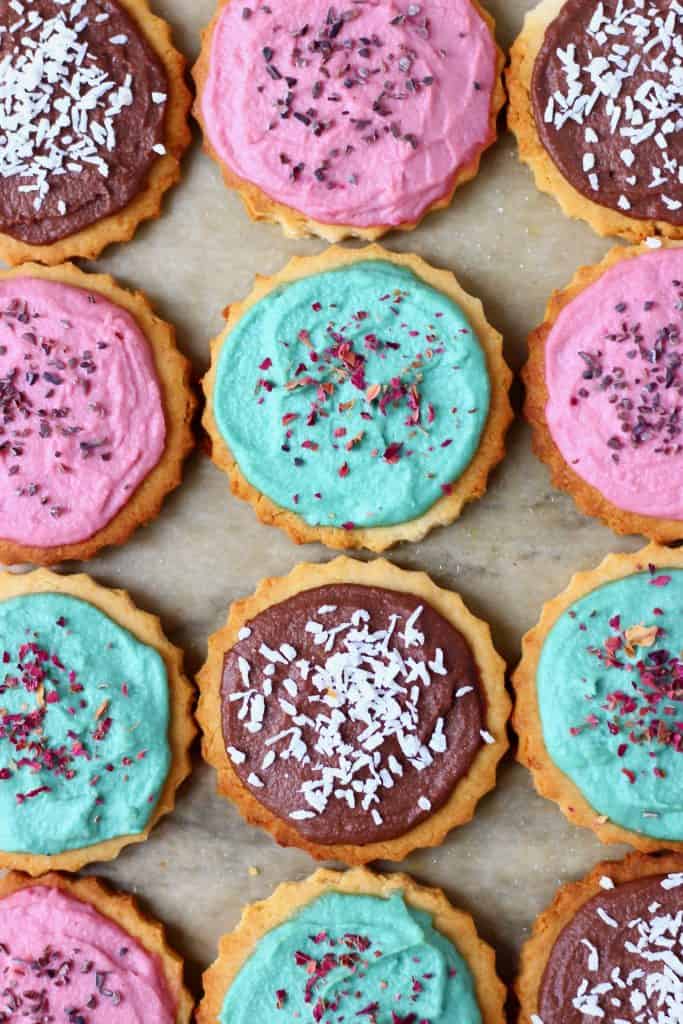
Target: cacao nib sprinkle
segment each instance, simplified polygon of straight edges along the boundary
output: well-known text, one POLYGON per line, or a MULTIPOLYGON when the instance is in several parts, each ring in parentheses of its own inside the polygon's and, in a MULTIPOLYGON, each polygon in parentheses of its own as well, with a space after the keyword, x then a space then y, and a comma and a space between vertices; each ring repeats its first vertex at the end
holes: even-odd
MULTIPOLYGON (((317 63, 320 75, 311 88, 313 99, 321 99, 324 91, 323 79, 330 77, 332 57, 343 57, 333 73, 345 90, 352 91, 365 87, 379 74, 390 75, 393 68, 407 76, 404 91, 397 91, 393 82, 387 77, 380 97, 367 98, 367 116, 352 116, 347 108, 341 112, 362 133, 366 145, 376 144, 386 129, 380 122, 393 116, 395 106, 418 94, 421 88, 434 85, 435 78, 430 68, 425 68, 422 74, 410 75, 419 57, 410 46, 409 35, 412 31, 424 39, 429 35, 429 20, 421 16, 421 5, 410 4, 404 12, 392 17, 389 24, 406 32, 406 41, 389 48, 376 32, 369 36, 348 34, 347 28, 361 13, 357 6, 341 11, 328 11, 320 25, 312 26, 307 23, 290 31, 288 36, 297 41, 288 58, 282 53, 276 66, 274 45, 262 46, 263 68, 268 79, 278 85, 282 79, 289 90, 286 94, 273 97, 272 102, 279 111, 280 120, 288 120, 291 110, 295 120, 319 137, 329 127, 314 111, 292 110, 297 100, 298 74, 289 74, 282 61, 289 59, 293 69, 317 63), (375 67, 350 61, 354 52, 359 60, 370 61, 377 54, 379 61, 375 67)), ((391 132, 394 137, 401 138, 415 150, 420 143, 414 133, 403 134, 392 126, 391 132)), ((340 187, 339 183, 317 176, 319 184, 326 189, 340 187)), ((357 184, 358 174, 351 175, 341 172, 339 180, 357 184)), ((327 102, 340 103, 341 95, 333 92, 326 96, 327 102)), ((267 80, 256 82, 256 91, 263 94, 267 88, 267 80)), ((267 123, 267 131, 275 130, 277 122, 267 123)), ((333 159, 342 161, 344 155, 340 153, 333 159)), ((298 180, 290 171, 289 180, 298 180)))

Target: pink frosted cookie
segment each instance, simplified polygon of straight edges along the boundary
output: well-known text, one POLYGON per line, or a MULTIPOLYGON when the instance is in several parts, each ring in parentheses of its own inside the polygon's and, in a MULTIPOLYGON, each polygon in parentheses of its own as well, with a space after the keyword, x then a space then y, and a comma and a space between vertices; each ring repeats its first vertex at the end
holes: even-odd
POLYGON ((195 113, 203 126, 207 149, 222 165, 227 184, 239 189, 253 218, 279 221, 290 237, 313 233, 334 241, 350 235, 373 239, 393 227, 413 228, 429 209, 447 205, 457 185, 476 175, 481 153, 496 137, 495 119, 504 99, 499 75, 503 60, 495 44, 492 19, 472 0, 405 2, 354 3, 347 8, 331 8, 326 0, 299 0, 252 4, 250 0, 222 0, 204 38, 203 50, 194 72, 199 92, 195 113))
POLYGON ((553 296, 544 323, 530 337, 530 358, 525 371, 527 390, 526 414, 533 426, 536 452, 551 466, 555 483, 572 494, 582 510, 605 519, 617 532, 638 533, 663 541, 683 537, 683 439, 682 434, 683 352, 681 348, 683 321, 683 247, 654 241, 638 248, 613 250, 599 266, 581 269, 569 287, 553 296))
POLYGON ((188 366, 175 347, 173 329, 155 318, 143 297, 125 292, 106 277, 86 275, 69 265, 50 270, 32 266, 0 275, 0 552, 3 561, 53 562, 65 558, 87 557, 103 544, 123 541, 135 526, 155 514, 165 493, 179 482, 180 465, 190 443, 188 424, 193 402, 187 387, 188 366))
POLYGON ((19 873, 12 873, 0 882, 0 1021, 68 1022, 72 1024, 188 1024, 192 1002, 182 983, 182 961, 166 944, 161 926, 145 918, 129 896, 112 893, 95 879, 73 880, 53 873, 34 883, 19 873))

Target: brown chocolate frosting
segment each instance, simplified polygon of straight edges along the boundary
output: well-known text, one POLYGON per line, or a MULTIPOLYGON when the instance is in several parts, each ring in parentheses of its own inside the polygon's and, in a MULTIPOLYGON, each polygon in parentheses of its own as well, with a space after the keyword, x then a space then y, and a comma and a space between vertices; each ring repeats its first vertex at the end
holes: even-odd
POLYGON ((361 845, 401 836, 443 804, 468 769, 483 740, 484 704, 476 663, 464 637, 435 610, 415 596, 381 588, 341 583, 308 590, 271 607, 254 618, 225 657, 221 688, 223 736, 237 774, 258 800, 308 839, 321 844, 347 843, 361 845), (315 807, 306 800, 305 791, 313 784, 315 807), (262 671, 270 664, 275 668, 270 678, 262 671))
POLYGON ((679 1021, 683 1015, 683 991, 680 986, 683 973, 683 929, 677 917, 683 910, 683 875, 658 875, 634 880, 601 892, 586 902, 560 934, 550 954, 543 977, 538 999, 539 1015, 543 1024, 584 1024, 589 1020, 600 1020, 602 1024, 616 1024, 621 1021, 679 1021), (658 1016, 666 1011, 671 1015, 658 1016))
POLYGON ((548 27, 533 69, 532 100, 537 131, 542 144, 566 180, 587 199, 634 218, 662 220, 677 225, 683 224, 683 186, 678 176, 683 154, 681 87, 676 81, 680 71, 675 41, 680 42, 683 20, 669 0, 650 0, 638 8, 632 0, 606 0, 599 6, 596 0, 567 0, 556 19, 548 27), (587 111, 582 109, 599 84, 606 91, 587 111), (566 70, 577 71, 580 89, 569 97, 572 84, 566 70), (564 107, 555 97, 556 92, 570 101, 567 107, 576 117, 565 117, 564 107), (672 33, 661 32, 661 24, 671 18, 672 33), (576 53, 567 55, 567 48, 574 46, 576 53), (600 19, 598 7, 603 6, 604 16, 600 19), (609 105, 611 96, 618 113, 609 105), (604 71, 598 62, 604 60, 604 71))
POLYGON ((53 0, 24 0, 24 17, 6 0, 0 2, 0 62, 10 57, 10 64, 0 77, 0 230, 28 244, 47 245, 81 230, 127 206, 145 186, 150 167, 158 155, 152 148, 163 144, 167 86, 166 71, 131 17, 112 0, 85 0, 60 5, 53 0), (25 38, 38 42, 37 50, 25 44, 25 38))

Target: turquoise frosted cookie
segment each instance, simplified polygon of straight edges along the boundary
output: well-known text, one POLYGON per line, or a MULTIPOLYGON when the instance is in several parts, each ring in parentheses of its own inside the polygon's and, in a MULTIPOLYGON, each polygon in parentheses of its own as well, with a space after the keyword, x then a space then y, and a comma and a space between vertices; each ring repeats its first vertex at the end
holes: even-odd
POLYGON ((123 595, 98 589, 84 577, 62 578, 41 573, 0 579, 0 817, 0 862, 23 867, 22 855, 58 857, 73 852, 97 847, 92 856, 117 853, 105 850, 99 844, 143 834, 162 810, 158 804, 172 773, 176 786, 185 773, 186 745, 193 732, 192 726, 181 726, 171 702, 190 686, 179 674, 177 653, 162 637, 156 621, 136 611, 123 595), (94 604, 66 592, 16 592, 24 578, 30 591, 36 575, 45 580, 108 595, 114 614, 118 604, 124 622, 150 642, 144 642, 94 604), (15 595, 4 596, 8 585, 15 595))
POLYGON ((515 677, 519 695, 515 719, 521 738, 520 757, 533 768, 540 791, 557 799, 570 818, 584 824, 627 830, 628 836, 603 833, 603 838, 626 838, 637 845, 639 836, 662 842, 683 841, 683 569, 679 554, 654 546, 637 555, 610 556, 597 571, 576 577, 568 591, 546 608, 540 624, 526 639, 524 657, 515 677), (572 782, 588 806, 584 808, 567 782, 572 782))
POLYGON ((329 892, 263 937, 235 980, 226 996, 220 1017, 221 1024, 248 1024, 258 1018, 265 1019, 280 1004, 283 1024, 299 1020, 352 1019, 360 1014, 390 1021, 392 1012, 399 1014, 399 1020, 417 1019, 434 1023, 458 1020, 459 1024, 480 1024, 481 1018, 469 969, 455 947, 435 930, 429 915, 409 908, 399 892, 387 900, 370 896, 348 895, 329 892))
POLYGON ((336 546, 355 546, 362 530, 367 537, 402 539, 407 524, 423 520, 443 498, 454 497, 458 506, 441 522, 454 518, 465 499, 483 491, 489 467, 502 456, 502 435, 507 424, 507 372, 500 353, 500 339, 486 324, 479 305, 459 289, 450 275, 433 273, 423 264, 415 264, 424 276, 392 261, 390 255, 374 247, 371 252, 387 258, 367 259, 333 250, 308 262, 317 272, 293 275, 289 269, 258 290, 230 319, 227 334, 219 340, 206 386, 210 407, 205 421, 214 442, 213 458, 230 472, 236 493, 254 500, 260 517, 289 529, 299 539, 322 539, 336 546), (444 290, 426 280, 432 273, 444 290), (486 447, 483 467, 479 458, 486 447))
POLYGON ((493 952, 478 938, 471 918, 451 906, 440 891, 420 888, 406 874, 387 878, 358 870, 342 874, 321 870, 305 881, 281 886, 267 901, 247 907, 236 931, 222 938, 219 958, 204 976, 205 997, 197 1013, 198 1024, 250 1024, 255 1019, 324 1024, 355 1021, 381 1024, 500 1024, 505 991, 495 974, 493 952))

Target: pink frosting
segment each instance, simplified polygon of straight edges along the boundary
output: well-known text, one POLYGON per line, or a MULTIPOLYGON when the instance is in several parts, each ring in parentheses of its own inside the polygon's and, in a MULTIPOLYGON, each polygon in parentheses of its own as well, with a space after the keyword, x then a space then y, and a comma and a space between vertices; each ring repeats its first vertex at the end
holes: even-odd
POLYGON ((0 283, 0 537, 19 543, 48 547, 85 540, 108 523, 160 459, 165 443, 165 420, 159 384, 147 338, 129 313, 105 299, 101 294, 41 279, 13 278, 0 283))
POLYGON ((468 0, 406 2, 399 6, 389 0, 356 0, 344 8, 331 8, 328 0, 277 0, 248 7, 250 0, 232 0, 223 9, 213 32, 210 67, 202 99, 203 118, 210 142, 223 161, 240 177, 256 184, 271 197, 319 221, 357 226, 394 225, 417 220, 430 204, 447 194, 458 172, 490 139, 490 106, 496 71, 496 48, 486 23, 468 0))
POLYGON ((645 515, 683 520, 683 335, 683 249, 668 249, 649 253, 617 263, 563 309, 546 341, 546 380, 549 396, 545 414, 553 439, 573 470, 619 508, 645 515))
POLYGON ((0 901, 0 1019, 18 1024, 25 1021, 85 1022, 89 1024, 174 1024, 176 1002, 169 991, 157 957, 148 953, 128 934, 90 905, 56 889, 39 885, 16 892, 0 901))

